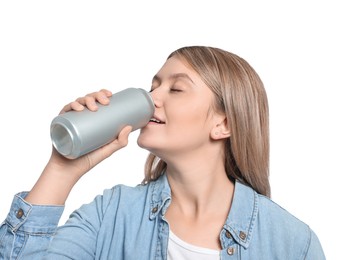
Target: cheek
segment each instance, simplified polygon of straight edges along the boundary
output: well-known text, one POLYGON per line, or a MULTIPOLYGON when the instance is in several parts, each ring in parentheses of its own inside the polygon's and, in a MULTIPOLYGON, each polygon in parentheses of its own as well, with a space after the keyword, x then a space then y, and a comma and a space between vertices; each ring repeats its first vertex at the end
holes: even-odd
POLYGON ((172 113, 172 119, 170 122, 170 130, 183 134, 193 134, 193 135, 207 131, 208 131, 208 108, 203 107, 194 105, 184 106, 179 109, 179 112, 174 115, 172 113))

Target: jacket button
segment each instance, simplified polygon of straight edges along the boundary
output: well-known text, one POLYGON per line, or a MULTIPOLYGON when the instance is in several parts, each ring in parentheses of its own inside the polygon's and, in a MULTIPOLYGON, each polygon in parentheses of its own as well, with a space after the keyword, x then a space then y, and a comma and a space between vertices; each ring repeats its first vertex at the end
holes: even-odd
POLYGON ((158 211, 158 207, 156 206, 152 209, 152 213, 156 213, 158 211))
POLYGON ((244 232, 240 231, 239 236, 242 240, 245 240, 246 238, 246 234, 244 232))
POLYGON ((229 231, 227 230, 226 229, 225 236, 230 239, 231 237, 231 235, 229 231))
POLYGON ((17 211, 16 216, 18 219, 21 219, 24 214, 24 212, 21 208, 17 211))
POLYGON ((229 247, 228 249, 227 247, 227 254, 229 255, 233 255, 234 253, 234 248, 233 247, 229 247))

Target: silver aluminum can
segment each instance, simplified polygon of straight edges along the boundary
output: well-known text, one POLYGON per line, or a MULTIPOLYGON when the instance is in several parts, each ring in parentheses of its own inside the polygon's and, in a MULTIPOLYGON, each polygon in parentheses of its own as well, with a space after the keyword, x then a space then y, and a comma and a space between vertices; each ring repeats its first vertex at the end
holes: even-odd
POLYGON ((110 98, 110 103, 107 105, 98 104, 99 107, 97 111, 91 111, 86 108, 82 111, 70 111, 59 115, 52 120, 50 128, 50 133, 53 145, 58 152, 66 158, 73 159, 77 158, 98 148, 114 140, 118 135, 122 128, 128 125, 132 126, 132 131, 136 130, 145 126, 153 116, 154 112, 154 103, 149 93, 143 89, 137 88, 128 88, 114 94, 110 98))

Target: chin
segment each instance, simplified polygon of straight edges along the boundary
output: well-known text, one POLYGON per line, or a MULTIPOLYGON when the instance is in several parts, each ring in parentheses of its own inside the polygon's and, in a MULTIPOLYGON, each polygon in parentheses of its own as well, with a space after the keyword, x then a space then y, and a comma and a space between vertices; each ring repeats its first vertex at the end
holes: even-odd
POLYGON ((143 129, 141 129, 139 136, 138 134, 137 142, 138 146, 140 146, 142 148, 147 149, 153 146, 155 139, 156 139, 154 135, 143 129))
POLYGON ((153 143, 153 139, 144 138, 140 136, 139 136, 137 140, 137 142, 138 146, 157 156, 160 154, 160 149, 154 147, 153 143))
POLYGON ((137 142, 138 146, 142 148, 150 151, 151 147, 151 141, 154 142, 150 139, 145 137, 140 134, 138 137, 137 142))

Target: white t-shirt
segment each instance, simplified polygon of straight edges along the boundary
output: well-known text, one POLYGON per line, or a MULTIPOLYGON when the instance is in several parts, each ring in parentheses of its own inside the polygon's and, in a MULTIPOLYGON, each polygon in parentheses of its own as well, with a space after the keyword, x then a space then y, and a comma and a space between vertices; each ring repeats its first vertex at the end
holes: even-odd
POLYGON ((220 258, 220 251, 212 249, 204 248, 196 246, 190 244, 185 242, 179 238, 170 230, 169 236, 168 251, 168 260, 219 260, 220 258))

